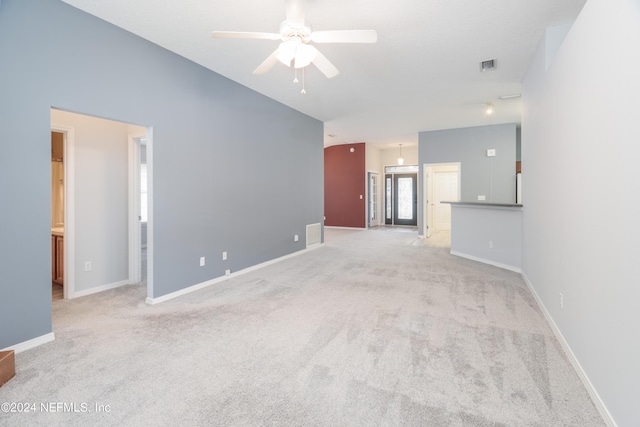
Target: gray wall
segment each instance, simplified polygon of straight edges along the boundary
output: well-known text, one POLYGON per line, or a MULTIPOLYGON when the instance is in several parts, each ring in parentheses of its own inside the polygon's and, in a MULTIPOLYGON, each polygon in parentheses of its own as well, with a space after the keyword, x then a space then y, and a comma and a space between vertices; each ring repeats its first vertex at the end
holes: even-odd
POLYGON ((304 249, 305 224, 323 222, 323 124, 92 16, 58 1, 36 0, 4 0, 0 8, 0 126, 3 130, 3 154, 0 158, 0 179, 6 186, 0 218, 4 230, 0 252, 2 279, 0 290, 0 348, 10 346, 51 332, 50 205, 50 107, 154 128, 152 154, 154 203, 153 218, 154 298, 223 275, 225 269, 237 270, 304 249), (207 266, 198 267, 199 256, 207 256, 207 266), (229 252, 229 261, 221 261, 222 250, 229 252), (301 242, 293 242, 294 233, 302 236, 301 242))
MULTIPOLYGON (((486 195, 486 202, 503 203, 515 203, 516 123, 423 132, 419 132, 419 163, 420 167, 419 188, 423 187, 423 165, 429 163, 444 163, 461 162, 461 201, 472 202, 477 200, 477 195, 486 195), (496 157, 487 157, 486 153, 487 149, 496 149, 496 157)), ((424 194, 420 190, 418 206, 418 219, 419 233, 423 236, 424 208, 424 194)))
POLYGON ((451 216, 452 223, 451 232, 451 253, 491 264, 514 271, 521 271, 522 233, 522 208, 476 206, 462 205, 453 205, 451 216))
POLYGON ((553 58, 544 50, 559 43, 543 39, 523 82, 522 155, 524 167, 523 271, 595 389, 619 426, 636 426, 640 421, 640 333, 640 286, 638 278, 640 215, 638 119, 640 115, 640 78, 640 6, 637 0, 619 0, 614 6, 607 0, 589 0, 553 58), (560 309, 559 292, 564 294, 564 308, 560 309), (594 67, 593 58, 606 65, 594 67))

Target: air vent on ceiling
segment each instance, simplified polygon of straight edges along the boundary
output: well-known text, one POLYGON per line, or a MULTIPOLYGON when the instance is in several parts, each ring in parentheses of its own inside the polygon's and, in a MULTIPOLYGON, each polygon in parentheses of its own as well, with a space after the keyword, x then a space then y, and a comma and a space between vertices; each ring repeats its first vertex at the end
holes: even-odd
POLYGON ((491 60, 486 60, 481 62, 480 64, 480 68, 482 72, 488 71, 496 69, 497 63, 496 65, 497 61, 496 59, 489 59, 491 60))

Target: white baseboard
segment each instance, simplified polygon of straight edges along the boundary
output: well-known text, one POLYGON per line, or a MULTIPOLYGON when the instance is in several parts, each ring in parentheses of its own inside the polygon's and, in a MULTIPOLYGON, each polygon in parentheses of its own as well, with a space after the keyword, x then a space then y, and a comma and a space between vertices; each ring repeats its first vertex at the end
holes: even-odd
POLYGON ((131 284, 127 279, 122 281, 116 282, 84 290, 80 291, 74 292, 70 299, 82 297, 86 296, 100 292, 116 288, 126 285, 131 284))
POLYGON ((207 287, 230 279, 265 267, 285 260, 306 253, 324 246, 324 242, 299 251, 271 260, 231 273, 231 274, 219 277, 203 282, 191 286, 156 298, 147 297, 145 301, 148 305, 153 305, 167 301, 178 297, 207 287))
POLYGON ((13 350, 17 354, 25 351, 39 346, 55 340, 55 336, 53 332, 46 334, 17 344, 3 349, 1 351, 13 350))
POLYGON ((540 309, 543 313, 554 334, 560 343, 565 353, 593 401, 604 422, 611 427, 617 427, 617 424, 603 402, 569 345, 539 296, 531 283, 528 279, 525 273, 521 273, 523 279, 529 289, 534 297, 540 309))
POLYGON ((523 272, 520 267, 517 267, 478 257, 471 255, 452 250, 451 249, 450 254, 468 259, 486 264, 492 265, 501 268, 519 273, 523 272))
POLYGON ((369 228, 363 227, 353 227, 335 226, 326 226, 325 224, 324 228, 327 229, 333 229, 352 230, 366 230, 369 228))

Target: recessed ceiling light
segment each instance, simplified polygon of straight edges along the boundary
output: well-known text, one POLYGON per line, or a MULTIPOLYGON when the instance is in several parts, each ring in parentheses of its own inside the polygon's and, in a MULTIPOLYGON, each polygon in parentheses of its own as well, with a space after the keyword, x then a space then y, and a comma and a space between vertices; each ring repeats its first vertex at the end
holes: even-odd
POLYGON ((492 103, 488 102, 486 105, 486 109, 485 111, 487 115, 491 115, 493 112, 494 108, 492 103))

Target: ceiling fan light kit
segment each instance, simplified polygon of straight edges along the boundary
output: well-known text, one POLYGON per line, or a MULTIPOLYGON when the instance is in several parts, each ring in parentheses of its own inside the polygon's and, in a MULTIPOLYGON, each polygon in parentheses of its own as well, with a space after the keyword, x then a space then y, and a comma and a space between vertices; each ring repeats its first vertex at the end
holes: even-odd
MULTIPOLYGON (((306 25, 304 19, 304 0, 285 0, 286 20, 280 23, 279 33, 220 31, 212 31, 213 38, 229 38, 275 40, 281 40, 280 46, 252 72, 257 75, 266 73, 278 62, 296 69, 303 69, 303 81, 304 79, 304 68, 312 63, 328 78, 335 77, 340 71, 310 42, 319 43, 374 43, 378 40, 376 30, 348 30, 326 31, 312 31, 310 26, 306 25)), ((301 93, 305 94, 304 86, 301 93)), ((296 76, 294 83, 298 82, 296 76)))
POLYGON ((276 56, 281 63, 289 67, 293 64, 294 68, 303 68, 309 65, 315 58, 317 54, 317 50, 314 46, 303 43, 299 37, 293 37, 289 40, 281 43, 278 48, 276 56))

